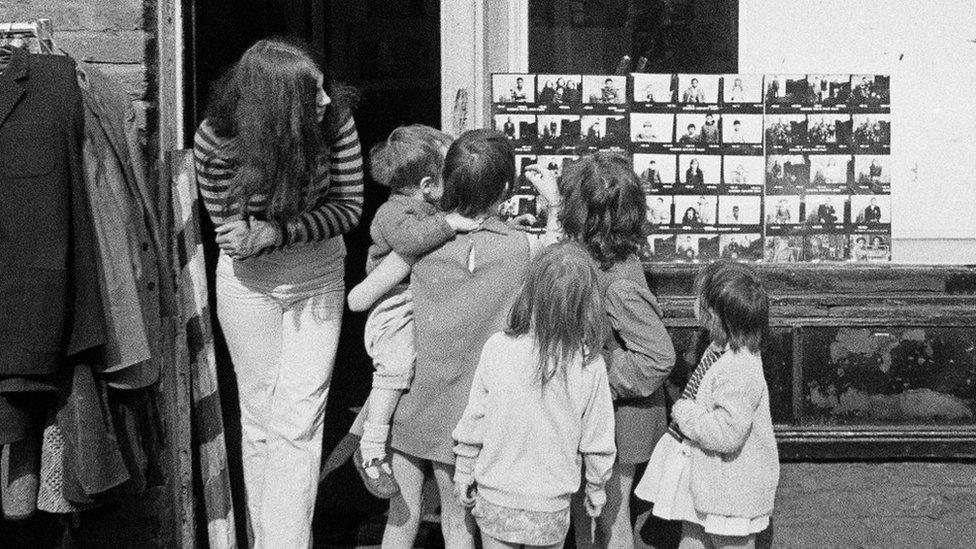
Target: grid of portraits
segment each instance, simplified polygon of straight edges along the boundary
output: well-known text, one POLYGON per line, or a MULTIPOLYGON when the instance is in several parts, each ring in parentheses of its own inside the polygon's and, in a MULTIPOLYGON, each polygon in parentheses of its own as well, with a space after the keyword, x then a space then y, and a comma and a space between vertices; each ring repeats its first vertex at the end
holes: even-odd
POLYGON ((765 216, 764 222, 765 260, 773 262, 863 261, 890 261, 891 225, 890 100, 889 77, 880 75, 807 74, 803 75, 766 75, 764 129, 766 161, 765 216))
POLYGON ((706 261, 719 258, 773 262, 890 261, 890 118, 888 77, 880 75, 765 75, 635 74, 629 75, 497 74, 492 76, 493 126, 511 139, 516 149, 519 180, 510 199, 503 204, 500 213, 540 232, 545 225, 545 209, 524 174, 531 164, 560 174, 566 163, 593 151, 613 151, 629 156, 644 192, 647 208, 647 242, 641 258, 648 261, 706 261))

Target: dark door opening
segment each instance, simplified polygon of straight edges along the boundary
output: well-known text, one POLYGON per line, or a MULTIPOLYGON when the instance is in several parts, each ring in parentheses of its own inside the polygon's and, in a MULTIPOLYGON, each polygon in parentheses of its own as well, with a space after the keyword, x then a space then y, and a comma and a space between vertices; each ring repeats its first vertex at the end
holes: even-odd
MULTIPOLYGON (((304 40, 325 63, 337 79, 356 87, 362 95, 354 114, 365 160, 371 147, 401 124, 420 123, 438 127, 440 122, 440 8, 438 0, 211 0, 186 3, 186 102, 187 106, 186 143, 191 144, 193 133, 205 115, 207 97, 212 84, 254 41, 271 36, 291 36, 304 40)), ((331 474, 320 486, 314 530, 316 545, 353 545, 378 542, 376 531, 386 504, 369 496, 349 464, 331 474)), ((369 391, 372 366, 363 349, 364 315, 346 312, 330 390, 324 444, 326 457, 346 433, 355 415, 349 409, 361 406, 369 391)), ((231 364, 214 313, 213 322, 217 339, 220 385, 240 541, 245 539, 243 484, 241 473, 239 408, 231 364)), ((367 159, 364 213, 360 226, 345 237, 347 247, 346 288, 362 281, 369 239, 369 225, 376 210, 386 199, 389 192, 369 179, 367 159)), ((212 226, 201 211, 207 253, 212 312, 216 310, 213 293, 216 249, 212 244, 212 226)), ((202 529, 197 539, 207 539, 202 529)), ((199 528, 205 528, 205 521, 198 521, 199 528)))

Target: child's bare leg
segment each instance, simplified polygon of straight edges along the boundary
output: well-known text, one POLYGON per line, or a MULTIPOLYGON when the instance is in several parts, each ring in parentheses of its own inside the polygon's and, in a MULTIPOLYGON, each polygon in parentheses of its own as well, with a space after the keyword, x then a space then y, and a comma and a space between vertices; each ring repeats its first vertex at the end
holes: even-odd
POLYGON ((440 493, 441 511, 441 526, 445 544, 445 549, 475 549, 474 533, 476 528, 473 517, 458 501, 454 495, 454 484, 453 480, 454 466, 439 463, 433 463, 434 475, 440 493))
POLYGON ((518 544, 514 544, 502 541, 492 537, 486 534, 482 533, 481 537, 482 541, 482 549, 517 549, 521 546, 518 544))
POLYGON ((373 387, 368 400, 360 448, 364 462, 369 462, 374 459, 382 461, 386 458, 386 446, 390 428, 390 423, 397 404, 402 393, 402 390, 373 387))
POLYGON ((614 484, 615 495, 610 494, 611 487, 607 485, 608 499, 599 521, 608 534, 607 545, 608 549, 632 549, 634 545, 633 527, 631 521, 630 499, 635 475, 636 466, 631 464, 618 463, 614 465, 613 474, 616 478, 614 484), (611 500, 617 505, 611 506, 611 500))
POLYGON ((712 549, 709 537, 702 526, 691 522, 682 521, 682 529, 681 540, 677 549, 712 549))
POLYGON ((607 500, 600 516, 595 519, 590 518, 585 509, 585 498, 583 489, 574 494, 571 504, 571 515, 577 549, 591 549, 597 547, 613 549, 632 549, 634 545, 633 531, 630 521, 629 495, 632 489, 635 465, 615 463, 612 474, 606 485, 607 500))
MULTIPOLYGON (((576 549, 593 549, 599 545, 599 531, 596 532, 597 539, 594 539, 593 519, 587 514, 585 507, 585 499, 584 490, 581 489, 571 497, 571 522, 573 526, 576 549)), ((607 489, 608 495, 611 489, 608 482, 607 489)))
POLYGON ((710 534, 712 545, 717 549, 754 549, 756 535, 742 536, 722 536, 710 534))
POLYGON ((392 455, 392 466, 400 486, 399 494, 391 499, 382 542, 382 549, 413 549, 421 518, 421 510, 422 490, 424 482, 423 461, 419 459, 394 451, 392 455))

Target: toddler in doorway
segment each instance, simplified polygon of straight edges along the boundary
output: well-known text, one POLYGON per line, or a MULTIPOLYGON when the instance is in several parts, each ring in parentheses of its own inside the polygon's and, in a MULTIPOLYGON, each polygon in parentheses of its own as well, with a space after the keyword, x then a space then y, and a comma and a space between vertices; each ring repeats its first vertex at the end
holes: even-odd
POLYGON ((725 261, 711 264, 700 273, 697 282, 696 314, 702 327, 708 331, 711 342, 672 410, 673 419, 667 435, 661 439, 635 492, 638 497, 654 503, 653 513, 665 520, 682 520, 682 539, 678 549, 731 548, 754 548, 756 534, 768 527, 779 477, 779 463, 760 351, 768 324, 768 296, 756 271, 743 264, 725 261))
MULTIPOLYGON (((443 192, 442 172, 445 152, 451 143, 451 137, 437 130, 423 125, 412 125, 395 129, 386 141, 374 146, 370 153, 371 174, 376 182, 391 188, 391 196, 377 211, 370 228, 373 244, 369 247, 366 271, 371 273, 392 251, 409 263, 451 239, 458 233, 476 229, 480 223, 456 213, 441 213, 436 206, 443 192)), ((347 300, 352 311, 363 311, 372 307, 365 326, 365 345, 375 367, 370 395, 361 413, 362 437, 353 459, 367 489, 375 496, 388 500, 399 492, 386 451, 391 419, 401 393, 410 386, 415 360, 412 297, 407 283, 379 285, 367 280, 351 290, 347 300)))
POLYGON ((569 529, 571 496, 579 489, 581 460, 585 468, 586 509, 591 517, 599 516, 606 499, 604 487, 611 473, 615 456, 613 407, 601 348, 607 332, 606 314, 603 306, 596 267, 586 251, 573 242, 549 247, 531 262, 525 282, 509 316, 507 330, 492 335, 485 344, 472 383, 468 403, 453 435, 456 442, 455 494, 463 506, 472 507, 486 549, 502 549, 512 547, 561 547, 569 529))

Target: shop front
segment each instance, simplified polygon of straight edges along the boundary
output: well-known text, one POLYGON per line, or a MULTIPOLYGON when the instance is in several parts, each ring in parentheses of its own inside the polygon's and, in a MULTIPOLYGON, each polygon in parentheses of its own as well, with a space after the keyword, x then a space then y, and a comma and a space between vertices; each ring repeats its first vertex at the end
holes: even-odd
MULTIPOLYGON (((0 7, 0 23, 50 17, 59 45, 115 75, 144 107, 154 179, 174 193, 167 224, 180 236, 177 275, 194 278, 198 317, 209 318, 204 272, 211 277, 215 253, 205 215, 198 223, 188 149, 215 79, 256 39, 278 35, 298 36, 320 54, 336 77, 357 87, 362 95, 355 115, 364 152, 402 123, 427 123, 456 135, 471 128, 494 127, 516 140, 520 167, 539 162, 558 170, 564 161, 590 151, 615 150, 628 156, 644 183, 649 215, 643 263, 679 358, 669 385, 674 398, 706 346, 696 328, 692 284, 701 266, 722 257, 752 262, 762 273, 772 296, 771 335, 763 358, 783 469, 772 527, 759 541, 771 547, 966 547, 976 538, 973 465, 976 455, 976 221, 969 206, 976 202, 976 142, 967 134, 976 124, 967 91, 976 88, 976 10, 965 0, 932 3, 756 0, 579 0, 249 1, 129 0, 120 8, 112 2, 30 2, 0 7)), ((96 518, 0 525, 0 545, 40 526, 83 545, 127 524, 127 534, 146 545, 230 547, 244 538, 238 395, 216 321, 213 340, 205 336, 195 361, 161 374, 167 449, 164 480, 141 507, 114 508, 96 518), (151 526, 132 526, 153 515, 151 526)), ((370 365, 361 345, 364 317, 346 312, 327 413, 326 450, 337 449, 323 481, 315 526, 316 538, 342 544, 374 544, 384 506, 367 495, 344 460, 343 436, 369 389, 370 365)), ((347 287, 363 279, 369 221, 386 195, 367 181, 363 224, 347 236, 347 287)), ((651 520, 638 532, 643 547, 675 547, 675 526, 651 520)), ((534 213, 535 197, 528 187, 509 204, 511 214, 534 213)))

